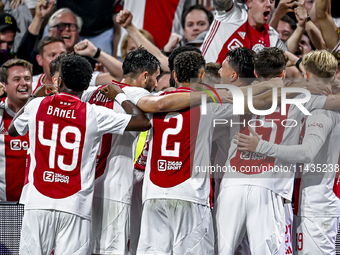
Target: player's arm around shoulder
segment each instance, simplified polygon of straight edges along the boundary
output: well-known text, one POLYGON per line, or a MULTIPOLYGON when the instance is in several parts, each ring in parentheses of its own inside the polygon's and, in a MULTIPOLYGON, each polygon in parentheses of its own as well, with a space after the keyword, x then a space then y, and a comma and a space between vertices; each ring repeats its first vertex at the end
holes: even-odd
POLYGON ((40 102, 43 98, 43 97, 52 95, 56 93, 57 93, 57 89, 52 85, 44 85, 40 87, 39 87, 34 94, 29 97, 26 103, 16 114, 10 124, 8 131, 9 135, 13 137, 17 137, 17 136, 26 134, 28 130, 28 127, 29 113, 25 112, 25 109, 29 103, 30 102, 34 99, 38 97, 40 97, 40 102), (23 116, 19 121, 18 118, 23 115, 24 111, 27 115, 23 116))
POLYGON ((135 105, 130 101, 128 99, 124 93, 118 86, 114 85, 111 84, 106 86, 101 89, 101 93, 102 93, 107 97, 112 100, 114 100, 121 105, 124 110, 125 110, 127 114, 131 115, 131 118, 128 124, 125 129, 125 131, 145 131, 151 128, 150 120, 146 117, 141 109, 135 105))

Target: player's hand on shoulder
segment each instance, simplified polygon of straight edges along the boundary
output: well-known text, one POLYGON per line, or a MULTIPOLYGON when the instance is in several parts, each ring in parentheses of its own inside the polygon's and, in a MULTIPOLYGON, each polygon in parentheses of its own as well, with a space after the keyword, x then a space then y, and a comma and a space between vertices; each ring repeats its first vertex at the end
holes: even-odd
POLYGON ((236 133, 236 135, 234 137, 234 143, 238 145, 238 147, 237 149, 241 151, 245 151, 256 152, 256 148, 258 144, 261 139, 257 133, 249 126, 247 127, 252 135, 252 136, 247 135, 240 133, 236 133))
POLYGON ((54 85, 50 84, 52 85, 43 85, 38 88, 34 94, 35 97, 41 97, 50 96, 56 94, 58 94, 58 90, 57 89, 54 85))
POLYGON ((122 89, 118 86, 116 85, 111 84, 107 85, 101 89, 101 93, 108 98, 112 100, 114 100, 118 93, 124 93, 122 89))

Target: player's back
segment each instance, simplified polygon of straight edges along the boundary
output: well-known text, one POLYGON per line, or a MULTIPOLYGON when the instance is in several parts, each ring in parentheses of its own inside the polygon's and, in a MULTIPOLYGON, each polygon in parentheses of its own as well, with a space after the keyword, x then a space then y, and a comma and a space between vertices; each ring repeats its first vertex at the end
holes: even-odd
MULTIPOLYGON (((205 205, 209 205, 210 183, 209 179, 210 175, 209 171, 211 144, 213 133, 213 118, 231 116, 232 112, 232 105, 227 105, 219 107, 212 104, 207 104, 207 111, 210 114, 201 114, 201 107, 199 106, 175 112, 153 114, 152 123, 153 128, 150 132, 150 144, 145 176, 143 190, 143 200, 158 198, 178 199, 188 201, 205 205)), ((172 93, 183 92, 189 92, 189 89, 181 88, 172 93)))
MULTIPOLYGON (((258 153, 246 152, 241 152, 237 150, 237 145, 232 142, 229 151, 229 158, 226 164, 235 170, 226 173, 222 181, 221 186, 240 185, 252 185, 261 186, 270 189, 289 200, 291 199, 293 188, 293 180, 295 168, 295 164, 258 153)), ((280 106, 272 114, 265 116, 250 115, 238 117, 233 121, 244 124, 234 125, 231 129, 230 135, 231 139, 238 132, 250 135, 248 124, 259 134, 262 139, 274 143, 284 145, 290 145, 297 144, 300 131, 301 120, 304 116, 303 112, 295 105, 287 105, 286 115, 282 115, 280 106)), ((310 100, 302 105, 309 111, 322 108, 325 101, 325 97, 316 96, 312 96, 310 100)), ((294 98, 301 98, 302 94, 294 98)))
POLYGON ((25 112, 15 122, 16 128, 20 134, 26 130, 30 129, 31 153, 31 159, 29 177, 28 195, 22 198, 27 209, 55 209, 79 215, 86 218, 90 218, 91 212, 95 165, 100 136, 109 132, 122 134, 130 119, 114 113, 106 108, 81 102, 79 98, 70 94, 62 93, 50 97, 33 99, 25 108, 25 112))

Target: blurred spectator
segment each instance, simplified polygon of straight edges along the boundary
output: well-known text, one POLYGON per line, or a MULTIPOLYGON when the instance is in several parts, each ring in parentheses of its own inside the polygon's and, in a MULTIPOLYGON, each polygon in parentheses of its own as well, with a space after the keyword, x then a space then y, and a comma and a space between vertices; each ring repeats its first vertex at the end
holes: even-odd
POLYGON ((299 2, 295 0, 280 0, 279 5, 278 3, 277 7, 273 13, 273 15, 270 21, 270 26, 277 30, 279 21, 288 13, 293 13, 295 8, 297 7, 299 2))
POLYGON ((113 52, 112 48, 113 36, 113 15, 116 9, 116 4, 121 2, 121 0, 95 0, 97 1, 89 0, 58 0, 56 3, 56 9, 67 8, 71 9, 74 13, 81 17, 83 21, 83 25, 80 31, 80 40, 87 39, 91 41, 95 46, 100 48, 111 56, 113 52))
POLYGON ((312 8, 315 1, 316 0, 305 0, 305 7, 307 10, 308 14, 309 14, 312 8))
POLYGON ((183 12, 182 19, 182 25, 184 32, 184 39, 187 43, 188 42, 195 40, 199 34, 205 31, 208 31, 210 26, 214 19, 214 17, 212 13, 207 10, 204 6, 199 5, 195 5, 190 7, 183 12))
MULTIPOLYGON (((191 6, 196 4, 196 0, 125 0, 124 3, 124 9, 128 10, 132 13, 134 17, 133 24, 139 29, 144 29, 151 33, 155 41, 155 45, 161 50, 166 45, 169 40, 171 33, 175 33, 179 35, 183 35, 183 31, 181 23, 181 18, 184 10, 191 6), (154 15, 162 13, 164 15, 154 15)), ((125 30, 121 30, 121 39, 125 36, 126 32, 125 30)), ((119 49, 121 48, 121 41, 120 40, 119 49)), ((118 56, 121 56, 121 52, 118 52, 118 56)))
MULTIPOLYGON (((123 39, 121 46, 122 59, 124 60, 127 54, 132 51, 137 49, 138 47, 132 39, 130 35, 128 34, 126 34, 123 39)), ((153 44, 155 44, 152 36, 148 31, 141 29, 139 30, 144 37, 153 44)))
POLYGON ((278 24, 277 31, 279 34, 280 39, 284 42, 286 42, 290 37, 293 33, 297 26, 293 19, 291 18, 287 15, 285 15, 279 22, 278 24))
MULTIPOLYGON (((23 38, 21 42, 17 53, 19 57, 27 60, 33 64, 33 74, 38 74, 43 71, 37 62, 36 59, 37 52, 35 48, 38 43, 39 39, 39 33, 43 24, 45 17, 52 13, 54 6, 55 0, 53 0, 47 4, 47 0, 39 0, 37 4, 34 18, 23 38)), ((79 38, 79 32, 82 26, 82 19, 76 15, 69 9, 64 8, 57 11, 49 18, 48 25, 48 36, 58 37, 62 38, 64 41, 68 52, 74 51, 73 50, 74 45, 78 42, 79 38)))
POLYGON ((304 33, 301 38, 298 49, 295 53, 295 55, 299 57, 299 58, 302 57, 308 53, 313 50, 315 50, 315 48, 311 42, 307 34, 308 33, 304 33))
POLYGON ((15 36, 14 43, 12 47, 12 52, 17 52, 20 43, 28 27, 32 21, 32 16, 26 4, 23 4, 23 0, 2 0, 2 1, 4 5, 4 12, 13 16, 17 23, 17 27, 19 28, 20 32, 18 30, 15 36))
MULTIPOLYGON (((256 52, 259 52, 266 47, 276 47, 286 51, 286 46, 280 39, 278 34, 273 27, 268 26, 269 19, 274 10, 275 1, 265 0, 267 1, 258 0, 246 1, 246 4, 231 0, 220 0, 214 2, 216 10, 215 20, 211 26, 209 31, 201 48, 202 54, 207 62, 217 62, 221 64, 224 60, 227 53, 231 50, 241 47, 245 47, 251 49, 256 52)), ((277 21, 277 23, 287 13, 285 12, 277 21)))
POLYGON ((207 36, 208 31, 203 31, 205 32, 200 33, 194 40, 186 43, 186 45, 190 45, 195 47, 199 49, 200 49, 200 48, 204 41, 206 34, 207 36))
POLYGON ((20 30, 17 25, 17 23, 15 19, 12 15, 3 12, 1 13, 0 14, 0 49, 3 50, 12 51, 12 47, 14 43, 16 32, 20 32, 20 30))
POLYGON ((38 45, 38 53, 37 58, 38 64, 42 67, 44 72, 41 74, 33 76, 32 89, 34 94, 37 88, 45 84, 53 84, 52 78, 50 74, 50 65, 51 61, 58 57, 61 54, 66 52, 66 47, 64 41, 60 38, 47 36, 40 41, 38 45))

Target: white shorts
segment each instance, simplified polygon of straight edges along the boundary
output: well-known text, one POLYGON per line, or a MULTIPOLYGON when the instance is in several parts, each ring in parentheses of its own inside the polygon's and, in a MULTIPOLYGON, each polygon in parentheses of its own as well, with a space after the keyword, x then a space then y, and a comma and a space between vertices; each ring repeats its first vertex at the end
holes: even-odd
POLYGON ((241 185, 239 186, 229 186, 221 189, 216 205, 216 231, 215 235, 216 241, 216 249, 218 253, 224 255, 228 254, 233 255, 241 242, 245 233, 247 233, 250 249, 252 254, 270 255, 275 254, 285 254, 283 244, 285 232, 285 216, 284 212, 283 199, 278 195, 272 191, 262 187, 249 185, 241 185))
POLYGON ((93 201, 92 232, 91 243, 92 241, 92 253, 97 254, 128 254, 129 223, 130 213, 130 205, 124 203, 102 198, 94 197, 93 201))
POLYGON ((296 233, 293 237, 293 242, 295 254, 299 255, 306 254, 321 255, 325 254, 330 255, 335 255, 335 242, 339 224, 339 218, 310 218, 299 216, 294 215, 294 229, 296 229, 296 233))
POLYGON ((152 199, 145 201, 143 208, 140 239, 139 240, 137 254, 154 254, 163 255, 167 254, 182 255, 186 254, 199 255, 214 255, 214 249, 213 226, 212 222, 211 211, 209 207, 187 201, 167 199, 152 199))
POLYGON ((138 242, 140 234, 140 230, 142 213, 143 206, 142 201, 142 188, 144 177, 144 171, 142 171, 134 169, 134 173, 133 188, 131 201, 130 224, 130 253, 131 255, 135 255, 137 251, 138 242))
POLYGON ((20 242, 20 254, 23 255, 43 255, 50 254, 54 249, 54 255, 77 254, 81 255, 86 254, 91 254, 90 243, 90 237, 91 221, 73 214, 54 210, 25 210, 22 224, 22 228, 20 242))

